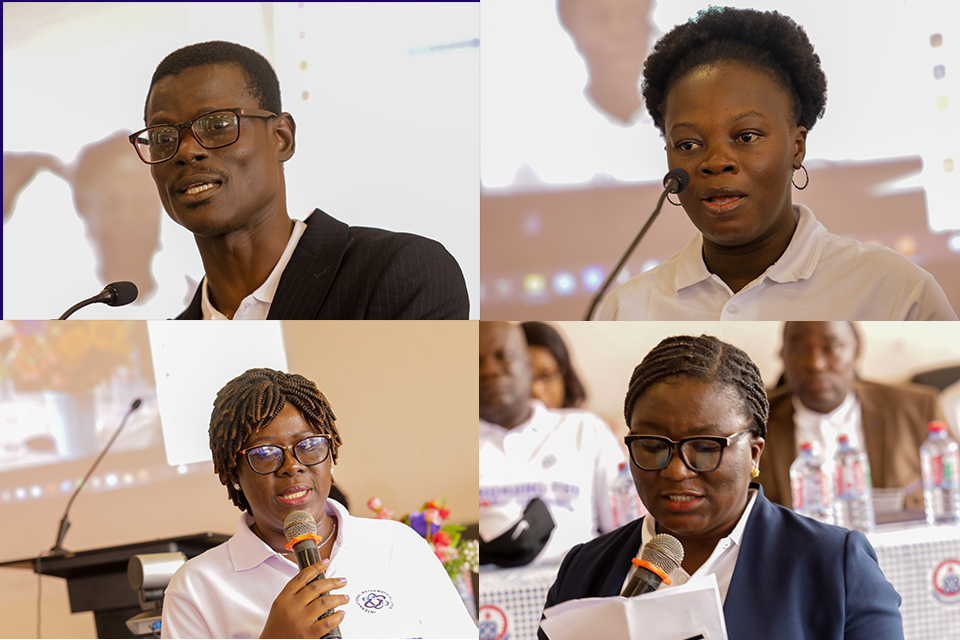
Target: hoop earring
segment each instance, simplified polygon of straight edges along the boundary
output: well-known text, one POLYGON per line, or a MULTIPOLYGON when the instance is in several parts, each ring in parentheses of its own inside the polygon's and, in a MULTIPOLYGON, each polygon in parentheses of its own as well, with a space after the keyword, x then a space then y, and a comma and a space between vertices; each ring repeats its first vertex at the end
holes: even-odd
POLYGON ((806 177, 806 180, 803 186, 797 185, 793 177, 791 179, 792 184, 799 190, 805 189, 809 184, 810 179, 809 174, 805 167, 801 163, 800 169, 803 169, 806 177))
POLYGON ((679 207, 682 206, 679 202, 675 203, 670 198, 671 193, 669 191, 666 198, 668 202, 670 202, 671 205, 679 207))

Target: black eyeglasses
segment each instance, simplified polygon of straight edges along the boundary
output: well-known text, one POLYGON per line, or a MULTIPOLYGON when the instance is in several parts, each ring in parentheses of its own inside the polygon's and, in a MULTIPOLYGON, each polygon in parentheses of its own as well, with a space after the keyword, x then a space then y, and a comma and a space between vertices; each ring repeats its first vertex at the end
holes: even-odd
POLYGON ((274 473, 284 465, 286 450, 293 449, 293 454, 297 461, 306 466, 312 466, 322 463, 330 454, 330 439, 324 436, 310 436, 291 445, 284 446, 274 445, 263 445, 239 450, 238 453, 245 455, 249 465, 254 472, 264 475, 274 473))
POLYGON ((745 429, 728 437, 710 436, 700 436, 681 439, 678 443, 665 437, 642 435, 627 435, 624 440, 629 450, 633 463, 641 469, 649 471, 658 471, 667 467, 672 459, 673 451, 677 450, 684 465, 692 471, 702 473, 715 471, 720 465, 724 448, 741 439, 744 434, 750 433, 750 429, 745 429))
POLYGON ((179 150, 183 129, 189 129, 202 147, 209 149, 225 147, 238 141, 240 134, 240 118, 245 117, 269 118, 276 117, 274 113, 262 110, 237 108, 216 111, 201 115, 189 122, 149 127, 130 135, 128 139, 135 148, 141 160, 148 164, 157 164, 173 158, 179 150))

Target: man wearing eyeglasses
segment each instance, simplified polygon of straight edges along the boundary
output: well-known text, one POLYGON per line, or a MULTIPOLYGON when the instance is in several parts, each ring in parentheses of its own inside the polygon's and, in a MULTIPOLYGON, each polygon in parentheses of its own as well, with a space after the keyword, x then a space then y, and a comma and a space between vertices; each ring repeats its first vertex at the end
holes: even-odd
POLYGON ((205 277, 187 309, 177 319, 467 319, 469 305, 464 279, 457 261, 437 242, 415 235, 346 225, 317 208, 305 221, 292 220, 287 212, 283 163, 294 156, 296 126, 292 115, 281 110, 279 84, 273 69, 259 53, 240 45, 220 41, 191 45, 175 51, 160 63, 151 82, 144 113, 146 128, 129 136, 141 160, 149 165, 164 208, 173 220, 193 233, 204 265, 205 277))
POLYGON ((625 457, 611 431, 599 416, 584 410, 550 410, 531 396, 532 364, 521 326, 509 323, 481 321, 479 329, 479 407, 480 411, 479 472, 481 563, 513 566, 559 558, 574 545, 616 528, 609 490, 625 457), (538 522, 549 519, 531 509, 530 504, 538 498, 544 505, 556 527, 552 532, 544 528, 550 539, 536 538, 538 522))

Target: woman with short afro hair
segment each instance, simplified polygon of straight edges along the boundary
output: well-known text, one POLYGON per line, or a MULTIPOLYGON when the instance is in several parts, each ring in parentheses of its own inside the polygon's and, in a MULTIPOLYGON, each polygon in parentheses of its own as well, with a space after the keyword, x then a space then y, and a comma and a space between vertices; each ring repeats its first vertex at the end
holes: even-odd
POLYGON ((811 179, 803 164, 808 134, 825 111, 827 83, 820 60, 802 27, 781 13, 713 6, 662 36, 645 62, 642 87, 647 109, 665 141, 669 169, 685 169, 691 179, 674 204, 682 207, 699 232, 681 251, 657 267, 625 282, 603 299, 593 318, 607 320, 954 320, 958 319, 934 277, 895 251, 830 234, 807 207, 793 203, 791 187, 803 190, 811 179))

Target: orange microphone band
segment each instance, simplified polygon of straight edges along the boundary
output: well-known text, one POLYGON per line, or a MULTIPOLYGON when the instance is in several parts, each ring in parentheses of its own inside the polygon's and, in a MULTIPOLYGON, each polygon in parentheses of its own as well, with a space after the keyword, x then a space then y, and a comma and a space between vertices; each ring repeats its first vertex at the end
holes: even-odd
POLYGON ((647 561, 637 558, 633 558, 632 561, 635 566, 639 567, 643 567, 651 571, 657 575, 663 580, 664 584, 670 585, 671 582, 666 573, 662 569, 647 561))
POLYGON ((314 534, 309 533, 303 535, 297 536, 290 540, 287 544, 285 548, 288 550, 293 550, 293 546, 304 540, 313 539, 317 543, 318 547, 323 539, 314 534))

